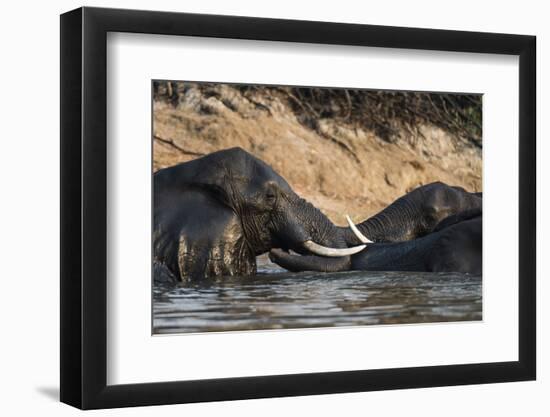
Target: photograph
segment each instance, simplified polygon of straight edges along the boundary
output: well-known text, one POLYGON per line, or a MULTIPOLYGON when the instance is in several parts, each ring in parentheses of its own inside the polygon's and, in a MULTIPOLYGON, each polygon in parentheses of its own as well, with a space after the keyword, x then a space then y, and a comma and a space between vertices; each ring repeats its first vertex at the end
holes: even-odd
POLYGON ((540 109, 550 109, 550 82, 543 82, 550 69, 550 25, 544 2, 529 0, 496 5, 473 0, 442 7, 441 1, 333 2, 222 0, 181 1, 105 0, 46 2, 4 2, 2 26, 3 131, 2 174, 2 393, 0 416, 81 417, 88 409, 90 417, 291 417, 341 417, 348 415, 427 417, 460 416, 536 417, 549 415, 550 361, 543 357, 550 348, 550 263, 545 262, 550 243, 550 169, 550 120, 540 109))
POLYGON ((355 326, 482 321, 482 93, 406 91, 332 87, 246 84, 173 80, 151 80, 152 144, 152 334, 169 334, 355 326))

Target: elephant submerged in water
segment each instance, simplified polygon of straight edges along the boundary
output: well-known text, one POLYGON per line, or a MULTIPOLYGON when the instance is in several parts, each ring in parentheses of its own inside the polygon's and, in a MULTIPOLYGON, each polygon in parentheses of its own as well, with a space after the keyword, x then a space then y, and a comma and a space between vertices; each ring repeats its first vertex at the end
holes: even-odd
POLYGON ((193 281, 212 276, 233 275, 250 275, 256 273, 256 256, 277 248, 294 251, 300 254, 314 254, 321 257, 320 263, 334 270, 344 269, 350 262, 350 255, 364 249, 364 244, 349 248, 340 230, 316 208, 294 192, 286 181, 267 164, 239 148, 233 148, 216 152, 194 160, 160 170, 154 176, 153 260, 155 280, 193 281))
MULTIPOLYGON (((452 187, 442 183, 433 183, 416 189, 400 198, 376 215, 355 226, 348 217, 350 228, 339 228, 347 244, 363 243, 367 245, 364 250, 352 255, 348 263, 341 270, 361 270, 458 272, 481 273, 482 265, 482 202, 480 193, 470 193, 458 187, 452 187)), ((279 249, 275 249, 270 252, 270 260, 291 271, 323 270, 325 261, 322 257, 294 255, 279 249)))

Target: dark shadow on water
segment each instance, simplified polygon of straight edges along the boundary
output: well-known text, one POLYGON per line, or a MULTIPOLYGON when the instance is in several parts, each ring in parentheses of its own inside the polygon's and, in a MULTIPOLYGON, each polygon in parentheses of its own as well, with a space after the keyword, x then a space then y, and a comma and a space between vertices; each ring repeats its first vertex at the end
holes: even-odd
POLYGON ((60 391, 59 387, 55 386, 51 386, 47 387, 36 387, 36 391, 43 395, 51 400, 58 402, 60 398, 60 391))

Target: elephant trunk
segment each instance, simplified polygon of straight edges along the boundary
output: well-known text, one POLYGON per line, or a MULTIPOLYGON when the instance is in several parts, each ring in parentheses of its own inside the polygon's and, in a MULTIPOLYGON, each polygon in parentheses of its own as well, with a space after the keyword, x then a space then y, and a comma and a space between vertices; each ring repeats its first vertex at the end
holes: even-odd
POLYGON ((292 272, 310 271, 323 272, 336 272, 349 270, 351 263, 350 257, 348 256, 336 258, 330 258, 313 255, 295 255, 285 252, 280 249, 272 249, 269 254, 270 261, 277 263, 280 266, 292 272))
POLYGON ((377 242, 381 242, 404 241, 414 237, 422 217, 419 207, 416 207, 415 203, 411 201, 403 199, 399 199, 378 213, 359 224, 354 225, 348 216, 348 220, 349 227, 340 227, 339 229, 347 245, 353 245, 377 242))
POLYGON ((290 270, 310 270, 322 272, 344 270, 350 265, 350 256, 365 249, 366 245, 359 245, 348 248, 338 228, 322 213, 307 201, 296 196, 288 200, 284 207, 275 218, 274 222, 277 226, 276 234, 278 238, 278 244, 274 245, 275 248, 291 249, 304 256, 291 255, 281 250, 275 250, 269 255, 282 266, 290 270))

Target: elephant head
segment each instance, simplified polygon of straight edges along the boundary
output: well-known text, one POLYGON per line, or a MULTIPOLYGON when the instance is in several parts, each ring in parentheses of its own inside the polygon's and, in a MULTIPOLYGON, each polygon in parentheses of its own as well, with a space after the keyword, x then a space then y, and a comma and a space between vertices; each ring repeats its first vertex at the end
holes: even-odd
POLYGON ((340 270, 350 262, 350 255, 361 250, 364 246, 348 248, 342 234, 319 210, 296 194, 285 180, 268 165, 240 148, 233 148, 210 154, 201 158, 158 171, 154 179, 154 243, 155 261, 163 263, 177 276, 184 280, 214 275, 246 275, 255 273, 255 257, 272 249, 293 250, 300 254, 315 254, 323 257, 316 269, 321 271, 340 270))
POLYGON ((442 220, 450 216, 470 211, 480 211, 482 207, 482 193, 471 193, 460 187, 447 185, 441 182, 434 182, 419 187, 402 196, 378 213, 358 225, 354 225, 349 217, 347 217, 349 228, 340 228, 348 245, 353 245, 359 242, 365 243, 380 242, 399 242, 411 240, 431 233, 442 220))

